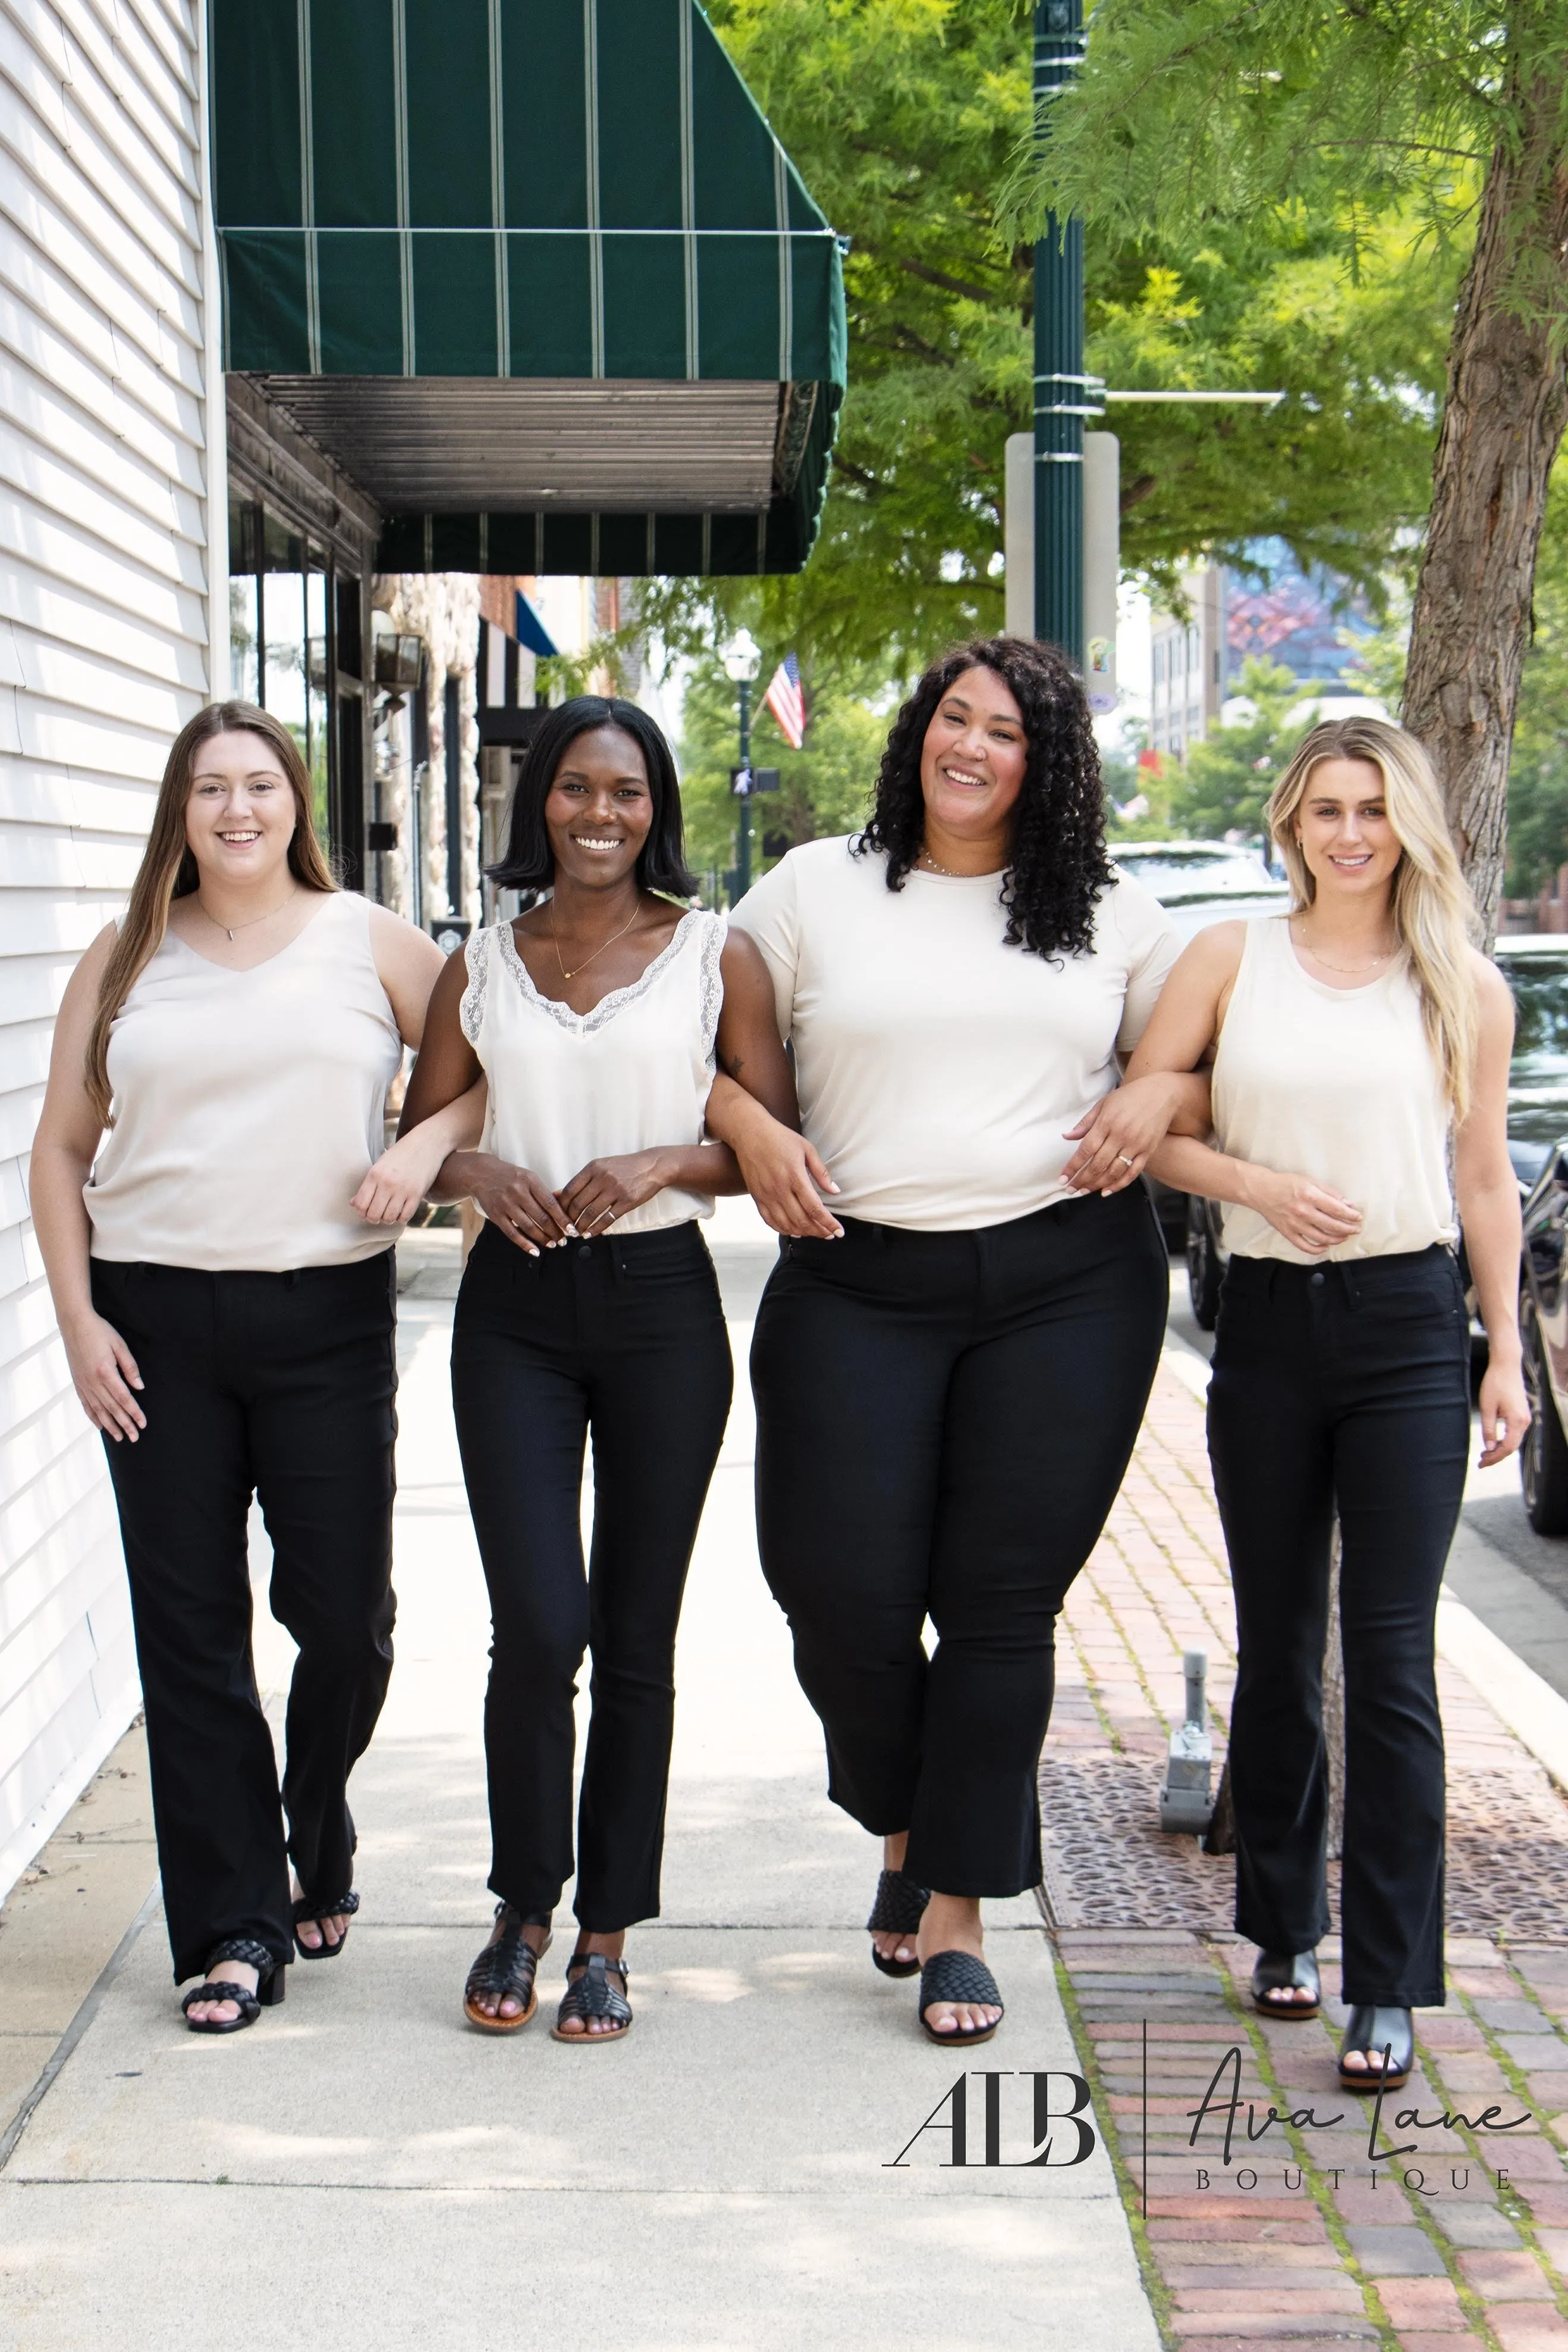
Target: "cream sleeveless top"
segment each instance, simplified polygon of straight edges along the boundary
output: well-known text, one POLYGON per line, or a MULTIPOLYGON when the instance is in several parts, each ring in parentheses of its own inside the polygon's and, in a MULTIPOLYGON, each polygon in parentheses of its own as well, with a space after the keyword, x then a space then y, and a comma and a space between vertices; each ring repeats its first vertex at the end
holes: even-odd
POLYGON ((1338 990, 1308 975, 1296 956, 1284 916, 1248 921, 1242 960, 1219 1039, 1212 1084, 1214 1134, 1222 1151, 1276 1171, 1305 1175, 1336 1192, 1364 1212, 1364 1224, 1354 1238, 1316 1256, 1296 1249, 1256 1211, 1228 1203, 1222 1215, 1227 1247, 1240 1255, 1304 1264, 1418 1251, 1458 1239, 1448 1168, 1448 1109, 1425 1031, 1418 992, 1404 960, 1366 987, 1338 990))
MULTIPOLYGON (((557 1192, 591 1160, 664 1146, 692 1147, 703 1140, 706 1108, 714 1076, 726 918, 696 909, 683 916, 673 939, 634 984, 611 992, 584 1015, 538 992, 520 955, 509 921, 476 932, 465 948, 469 982, 460 1006, 460 1023, 488 1078, 488 1107, 482 1149, 530 1171, 557 1192)), ((667 1187, 615 1223, 616 1234, 656 1230, 712 1214, 714 1198, 667 1187)))
POLYGON ((361 1219, 350 1202, 384 1143, 384 1101, 403 1050, 395 1017, 373 961, 367 901, 344 891, 325 896, 304 928, 280 953, 245 971, 215 965, 171 931, 135 983, 110 1031, 107 1064, 116 1114, 84 1194, 95 1257, 221 1271, 279 1271, 353 1262, 388 1249, 395 1231, 361 1219))

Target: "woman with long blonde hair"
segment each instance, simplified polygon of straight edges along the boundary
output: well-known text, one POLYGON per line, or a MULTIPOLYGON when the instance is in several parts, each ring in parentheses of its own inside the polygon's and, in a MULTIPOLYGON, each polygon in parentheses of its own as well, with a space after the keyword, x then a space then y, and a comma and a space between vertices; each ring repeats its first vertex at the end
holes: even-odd
POLYGON ((1338 2068, 1347 2088, 1403 2083, 1414 2062, 1412 2009, 1443 2002, 1444 1753, 1433 1664, 1436 1601, 1464 1488, 1469 1408, 1469 1328, 1457 1261, 1456 1199, 1490 1354, 1479 1397, 1484 1467, 1517 1451, 1528 1422, 1516 1316, 1521 1219, 1505 1136, 1512 1002, 1499 971, 1469 941, 1470 906, 1429 763, 1416 740, 1389 722, 1356 717, 1313 727, 1279 782, 1268 816, 1293 886, 1290 915, 1215 925, 1192 940, 1172 974, 1128 1074, 1191 1069, 1212 1055, 1213 1143, 1169 1138, 1150 1163, 1164 1181, 1223 1202, 1228 1254, 1209 1392, 1208 1441, 1236 1594, 1239 1651, 1229 1750, 1238 1834, 1237 1927, 1260 1948, 1251 1996, 1262 2014, 1301 2020, 1319 2011, 1316 1945, 1330 1925, 1324 1888, 1328 1789, 1321 1702, 1333 1525, 1339 1518, 1346 1728, 1342 1995, 1350 2008, 1338 2068))
POLYGON ((291 733, 263 709, 231 701, 205 709, 173 742, 125 919, 93 941, 66 988, 30 1171, 33 1213, 76 1393, 105 1441, 124 1541, 143 1692, 163 1897, 177 1980, 198 1978, 183 2005, 193 2031, 231 2033, 282 1998, 287 1959, 336 1957, 355 1908, 346 1778, 372 1732, 391 1673, 394 1283, 391 1244, 448 1150, 478 1133, 478 1102, 457 1105, 383 1156, 384 1100, 405 1044, 417 1045, 442 956, 411 924, 336 887, 312 828, 310 779, 291 733), (274 1548, 270 1605, 297 1642, 282 1791, 253 1675, 246 1517, 256 1494, 274 1548))

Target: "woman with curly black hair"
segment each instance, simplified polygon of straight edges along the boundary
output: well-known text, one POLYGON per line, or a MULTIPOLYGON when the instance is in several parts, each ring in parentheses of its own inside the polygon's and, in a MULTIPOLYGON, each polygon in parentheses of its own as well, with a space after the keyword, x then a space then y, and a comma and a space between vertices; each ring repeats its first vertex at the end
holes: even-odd
POLYGON ((1041 1879, 1035 1774, 1051 1706, 1054 1618, 1100 1531, 1126 1465, 1159 1355, 1168 1297, 1166 1257, 1138 1171, 1174 1121, 1207 1132, 1205 1082, 1119 1087, 1119 1060, 1134 1047, 1179 946, 1156 901, 1108 862, 1097 754, 1082 683, 1060 653, 1005 636, 965 646, 928 670, 894 724, 864 834, 797 847, 735 910, 769 969, 779 1032, 792 1042, 803 1132, 795 1135, 746 1092, 756 1074, 720 1049, 730 1078, 709 1103, 709 1129, 730 1142, 766 1220, 786 1237, 755 1328, 758 1520, 763 1570, 792 1627, 798 1676, 826 1729, 831 1798, 885 1843, 873 1928, 875 1966, 893 1977, 920 1973, 919 2020, 935 2041, 988 2040, 1003 2006, 983 1957, 979 1898, 1020 1894, 1041 1879), (939 1640, 928 1659, 921 1637, 928 1614, 939 1640))

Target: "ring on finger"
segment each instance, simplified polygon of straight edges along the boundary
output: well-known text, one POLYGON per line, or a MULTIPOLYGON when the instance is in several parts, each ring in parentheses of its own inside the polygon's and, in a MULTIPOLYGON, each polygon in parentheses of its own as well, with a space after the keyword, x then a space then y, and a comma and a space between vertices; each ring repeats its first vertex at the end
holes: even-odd
POLYGON ((1130 1168, 1135 1167, 1135 1160, 1131 1157, 1124 1152, 1118 1152, 1116 1156, 1117 1160, 1130 1168))

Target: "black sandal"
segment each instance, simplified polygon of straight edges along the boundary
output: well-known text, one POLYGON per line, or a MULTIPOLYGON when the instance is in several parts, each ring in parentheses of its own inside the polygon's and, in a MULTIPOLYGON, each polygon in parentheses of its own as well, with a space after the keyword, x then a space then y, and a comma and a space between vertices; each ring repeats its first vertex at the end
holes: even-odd
POLYGON ((954 1949, 936 1953, 920 1969, 919 2021, 928 2038, 940 2046, 969 2045, 990 2040, 1001 2021, 1000 2014, 990 2026, 939 2032, 926 2021, 926 2009, 940 2003, 983 2005, 1006 2012, 994 1978, 983 1958, 954 1949))
MULTIPOLYGON (((866 1925, 871 1933, 889 1932, 913 1937, 917 1931, 931 1892, 906 1876, 901 1870, 884 1868, 881 1873, 873 1910, 866 1925)), ((872 1954, 873 1964, 883 1975, 904 1979, 919 1972, 919 1959, 904 1962, 884 1956, 873 1945, 872 1954)))
POLYGON ((1250 1979, 1250 1994, 1254 2009, 1260 2014, 1292 2021, 1311 2020, 1319 2016, 1321 2005, 1321 1983, 1315 1953, 1311 1950, 1300 1953, 1260 1950, 1250 1979), (1308 2002, 1270 1999, 1270 1994, 1290 1989, 1307 1990, 1312 1996, 1308 2002))
POLYGON ((337 1942, 329 1944, 326 1937, 325 1920, 335 1916, 351 1918, 360 1909, 361 1899, 357 1892, 350 1892, 331 1901, 319 1904, 304 1897, 294 1903, 292 1909, 295 1945, 300 1959, 312 1960, 336 1958, 343 1948, 347 1939, 347 1927, 337 1942), (315 1948, 308 1948, 299 1939, 298 1927, 307 1921, 313 1921, 321 1931, 322 1942, 315 1948))
POLYGON ((1340 2051, 1338 2074, 1342 2085, 1353 2091, 1373 2092, 1382 2088, 1397 2088, 1405 2084, 1416 2063, 1412 2012, 1406 2008, 1357 2004, 1352 2008, 1340 2051), (1351 2053, 1382 2057, 1382 2067, 1348 2072, 1343 2062, 1351 2053))
POLYGON ((525 1917, 507 1903, 497 1905, 495 1917, 503 1923, 502 1932, 483 1948, 471 1968, 465 1987, 464 2011, 469 2023, 486 2032, 509 2033, 519 2030, 532 2020, 538 2005, 535 1980, 538 1961, 551 1940, 548 1934, 537 1951, 522 1938, 524 1927, 550 1925, 548 1915, 525 1917), (499 2012, 499 2002, 508 1997, 517 1998, 523 2004, 517 2015, 505 2018, 499 2012), (482 1996, 495 1997, 497 2011, 490 2014, 477 2004, 482 1996))
POLYGON ((232 1980, 209 1979, 185 1993, 181 2005, 190 2032, 226 2035, 254 2024, 262 2008, 280 2005, 285 1999, 287 1962, 277 1961, 267 1947, 253 1939, 236 1938, 225 1941, 214 1949, 207 1964, 208 1971, 228 1959, 256 1968, 259 1978, 254 1992, 232 1980), (230 2021, 195 2020, 188 2014, 195 2003, 227 2000, 236 2004, 240 2013, 230 2021))
POLYGON ((624 1960, 600 1954, 586 1955, 575 1954, 568 1968, 568 1989, 559 2006, 557 2023, 551 2030, 553 2039, 572 2045, 619 2042, 631 2029, 634 2016, 623 1991, 629 1979, 624 1960), (588 2031, 588 2020, 596 2018, 610 2019, 614 2031, 596 2033, 588 2031), (570 2017, 582 2021, 583 2032, 568 2035, 560 2028, 570 2017), (617 1991, 608 1980, 611 1969, 620 1974, 622 1990, 617 1991), (580 1969, 581 1972, 574 1977, 571 1970, 580 1969))

